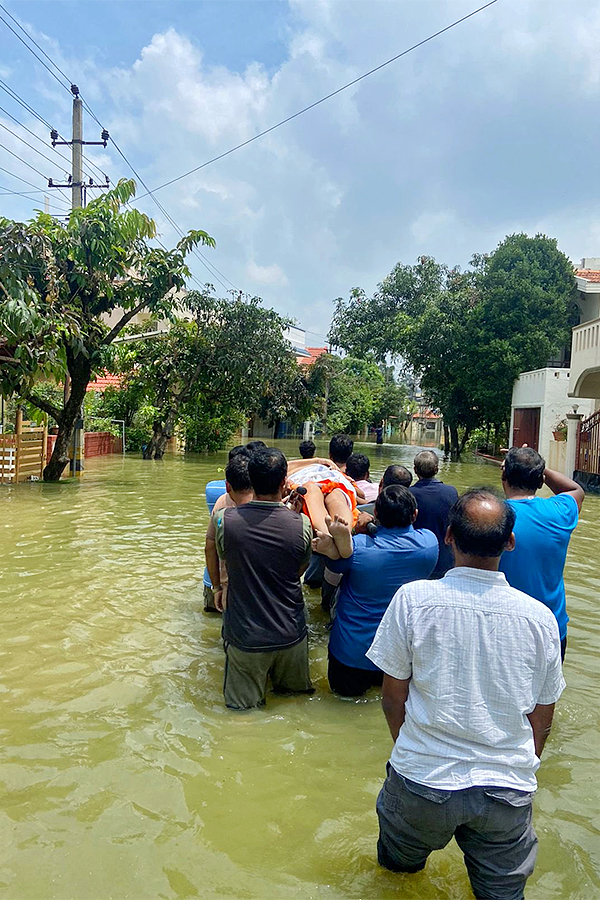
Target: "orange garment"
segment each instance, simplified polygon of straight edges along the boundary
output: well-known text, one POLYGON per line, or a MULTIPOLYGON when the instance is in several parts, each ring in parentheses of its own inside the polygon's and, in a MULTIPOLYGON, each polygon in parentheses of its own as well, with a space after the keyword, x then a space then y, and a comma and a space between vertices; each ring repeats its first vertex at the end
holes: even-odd
MULTIPOLYGON (((323 495, 326 496, 336 489, 341 490, 346 496, 349 502, 352 516, 352 528, 356 525, 358 518, 357 500, 356 495, 344 482, 327 479, 317 482, 313 482, 319 487, 323 495)), ((306 502, 303 498, 303 512, 310 518, 306 502)), ((291 482, 292 490, 299 486, 291 482)))

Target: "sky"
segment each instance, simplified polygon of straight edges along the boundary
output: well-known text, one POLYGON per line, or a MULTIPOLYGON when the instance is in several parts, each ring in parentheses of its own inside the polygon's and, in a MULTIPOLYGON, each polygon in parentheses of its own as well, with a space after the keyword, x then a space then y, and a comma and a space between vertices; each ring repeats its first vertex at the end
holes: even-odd
MULTIPOLYGON (((195 256, 189 264, 199 282, 212 282, 220 294, 233 286, 255 296, 307 329, 307 344, 323 345, 335 299, 360 286, 370 294, 398 261, 410 264, 426 254, 448 264, 466 266, 474 252, 490 252, 508 232, 547 233, 577 264, 583 256, 600 256, 600 181, 597 176, 600 129, 600 0, 499 0, 494 5, 267 136, 155 194, 181 229, 202 228, 215 237, 217 248, 202 251, 219 273, 209 272, 195 256)), ((250 138, 480 6, 477 0, 183 0, 78 0, 74 2, 1 0, 2 4, 69 77, 146 184, 152 189, 250 138)), ((69 196, 44 189, 48 176, 63 181, 70 166, 48 145, 48 128, 0 89, 0 214, 24 221, 50 192, 51 212, 61 215, 69 196), (46 160, 6 130, 7 126, 51 160, 46 160), (46 148, 14 122, 11 115, 42 139, 46 148), (21 197, 6 191, 41 192, 21 197)), ((70 133, 71 97, 0 21, 0 79, 62 135, 70 133)), ((112 145, 86 148, 86 156, 114 181, 132 172, 112 145)), ((137 204, 156 219, 163 243, 173 245, 180 237, 148 195, 137 204)), ((86 114, 85 138, 99 140, 99 126, 86 114)))

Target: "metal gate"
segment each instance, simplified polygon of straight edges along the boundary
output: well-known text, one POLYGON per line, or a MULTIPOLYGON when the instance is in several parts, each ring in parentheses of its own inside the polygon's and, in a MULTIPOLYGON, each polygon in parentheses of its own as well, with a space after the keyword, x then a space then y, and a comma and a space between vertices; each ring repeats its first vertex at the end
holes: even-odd
POLYGON ((577 442, 576 469, 577 471, 600 475, 600 409, 586 419, 581 421, 579 429, 577 442))

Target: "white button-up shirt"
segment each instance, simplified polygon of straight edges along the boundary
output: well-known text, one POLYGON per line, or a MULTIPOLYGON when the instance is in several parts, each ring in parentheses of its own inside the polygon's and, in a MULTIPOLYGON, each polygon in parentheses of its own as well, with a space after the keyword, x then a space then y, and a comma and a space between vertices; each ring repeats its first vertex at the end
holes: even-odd
POLYGON ((503 573, 458 566, 438 581, 416 581, 399 589, 385 613, 367 657, 391 677, 410 680, 405 718, 389 761, 398 773, 418 783, 441 789, 458 790, 474 786, 499 786, 534 792, 539 761, 535 753, 533 733, 527 716, 537 704, 554 704, 565 687, 560 658, 560 642, 556 619, 543 604, 509 586, 503 573))

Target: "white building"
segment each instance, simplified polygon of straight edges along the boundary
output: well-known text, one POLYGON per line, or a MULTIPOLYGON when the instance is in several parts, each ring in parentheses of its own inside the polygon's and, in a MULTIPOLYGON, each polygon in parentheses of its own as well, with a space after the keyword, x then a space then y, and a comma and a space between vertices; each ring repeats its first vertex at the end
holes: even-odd
POLYGON ((578 292, 579 324, 573 328, 570 362, 557 367, 551 366, 521 374, 514 384, 511 417, 511 443, 515 447, 526 443, 539 451, 551 467, 556 468, 571 476, 577 468, 575 455, 577 447, 576 432, 577 421, 589 417, 600 405, 600 258, 583 258, 581 268, 575 271, 578 292), (556 441, 553 434, 560 422, 567 422, 571 429, 568 449, 565 441, 556 441))

